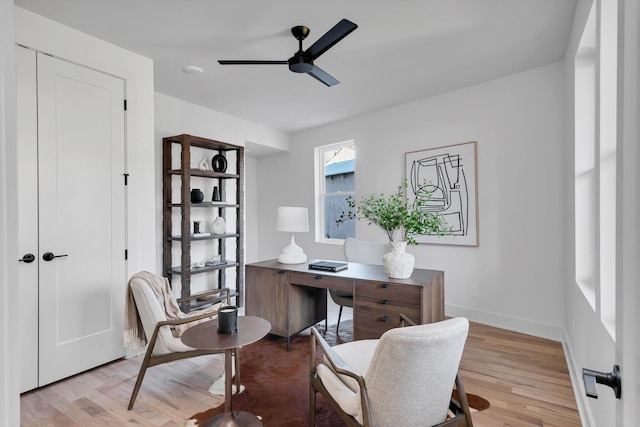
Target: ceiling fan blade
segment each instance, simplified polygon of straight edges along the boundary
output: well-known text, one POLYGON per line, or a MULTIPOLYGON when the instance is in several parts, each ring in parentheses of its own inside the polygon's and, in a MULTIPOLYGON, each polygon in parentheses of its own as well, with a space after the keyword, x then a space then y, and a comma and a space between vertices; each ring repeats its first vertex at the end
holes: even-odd
POLYGON ((305 51, 305 56, 313 60, 317 58, 357 28, 358 26, 354 23, 346 19, 343 19, 328 31, 305 51))
POLYGON ((307 73, 324 84, 329 87, 340 83, 339 81, 315 65, 312 70, 307 73))
POLYGON ((284 64, 288 64, 287 60, 280 61, 260 60, 218 60, 218 63, 222 65, 266 65, 275 64, 279 65, 284 64))

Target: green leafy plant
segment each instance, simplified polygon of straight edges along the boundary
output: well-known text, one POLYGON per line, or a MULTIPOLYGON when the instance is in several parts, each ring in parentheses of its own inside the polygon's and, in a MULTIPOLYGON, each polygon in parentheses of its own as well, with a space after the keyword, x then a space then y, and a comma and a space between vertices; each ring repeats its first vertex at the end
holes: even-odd
POLYGON ((405 179, 394 194, 387 196, 382 194, 363 197, 357 202, 350 196, 346 198, 350 211, 341 214, 336 223, 341 223, 351 219, 367 220, 369 225, 374 224, 383 230, 387 235, 390 242, 395 241, 396 235, 399 231, 401 240, 411 245, 418 244, 414 236, 423 235, 444 235, 450 228, 440 213, 429 212, 425 207, 432 194, 423 186, 419 189, 414 202, 410 202, 405 195, 405 191, 408 185, 405 179))

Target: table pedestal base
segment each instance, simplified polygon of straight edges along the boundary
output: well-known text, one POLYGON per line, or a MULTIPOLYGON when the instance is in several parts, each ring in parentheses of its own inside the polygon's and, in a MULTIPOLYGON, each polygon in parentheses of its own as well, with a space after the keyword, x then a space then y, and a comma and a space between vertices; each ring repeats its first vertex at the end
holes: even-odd
POLYGON ((217 415, 203 423, 201 427, 262 427, 263 425, 261 421, 253 414, 241 411, 234 411, 231 413, 225 413, 217 415))

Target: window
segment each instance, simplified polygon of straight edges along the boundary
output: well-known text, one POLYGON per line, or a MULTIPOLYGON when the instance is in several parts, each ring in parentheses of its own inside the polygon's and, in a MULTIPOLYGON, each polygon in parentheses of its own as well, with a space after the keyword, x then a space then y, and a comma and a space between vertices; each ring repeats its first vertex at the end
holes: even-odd
POLYGON ((355 197, 355 151, 354 140, 317 147, 314 151, 315 162, 316 222, 316 241, 320 242, 341 244, 346 237, 355 237, 355 220, 351 219, 340 223, 336 222, 344 212, 348 210, 347 197, 355 197))

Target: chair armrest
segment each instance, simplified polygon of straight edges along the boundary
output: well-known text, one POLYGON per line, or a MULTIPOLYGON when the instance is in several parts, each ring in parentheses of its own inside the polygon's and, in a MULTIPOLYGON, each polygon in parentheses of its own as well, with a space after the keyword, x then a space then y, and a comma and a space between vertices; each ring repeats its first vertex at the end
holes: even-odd
POLYGON ((199 315, 178 319, 174 319, 161 321, 156 323, 156 329, 158 329, 162 326, 175 326, 184 324, 199 320, 206 318, 212 317, 218 314, 214 312, 210 312, 208 313, 203 313, 199 315))
POLYGON ((316 327, 311 327, 312 337, 319 346, 325 358, 329 363, 335 372, 341 374, 354 378, 358 382, 362 390, 364 387, 364 378, 350 367, 328 344, 315 328, 316 327))
MULTIPOLYGON (((367 390, 365 386, 364 377, 356 372, 333 350, 319 333, 315 327, 311 327, 311 358, 310 356, 311 366, 312 384, 316 381, 318 381, 316 367, 316 344, 319 344, 322 353, 324 357, 329 363, 334 371, 338 374, 349 376, 357 381, 360 393, 360 397, 364 426, 370 425, 371 414, 367 390)), ((312 387, 312 393, 316 394, 314 390, 312 387)), ((337 406, 339 404, 334 401, 337 406)))
POLYGON ((166 326, 173 327, 189 323, 203 319, 212 317, 218 315, 215 313, 208 312, 210 313, 203 313, 199 315, 178 319, 175 319, 160 321, 156 323, 152 336, 148 343, 149 348, 153 349, 155 345, 161 327, 166 326))
POLYGON ((413 321, 404 315, 405 314, 400 314, 400 326, 402 327, 409 326, 413 326, 417 325, 417 323, 413 321))

